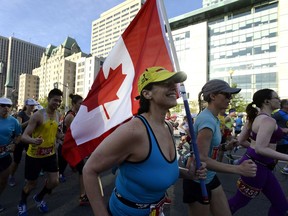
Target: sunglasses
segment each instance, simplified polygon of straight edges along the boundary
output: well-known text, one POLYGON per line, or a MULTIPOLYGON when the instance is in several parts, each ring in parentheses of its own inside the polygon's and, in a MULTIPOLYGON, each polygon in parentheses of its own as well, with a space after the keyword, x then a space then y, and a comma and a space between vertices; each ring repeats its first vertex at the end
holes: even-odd
POLYGON ((0 106, 4 108, 5 107, 11 108, 13 106, 9 104, 0 104, 0 106))
POLYGON ((230 93, 222 92, 217 93, 220 94, 224 95, 227 99, 231 99, 232 98, 232 94, 230 93))

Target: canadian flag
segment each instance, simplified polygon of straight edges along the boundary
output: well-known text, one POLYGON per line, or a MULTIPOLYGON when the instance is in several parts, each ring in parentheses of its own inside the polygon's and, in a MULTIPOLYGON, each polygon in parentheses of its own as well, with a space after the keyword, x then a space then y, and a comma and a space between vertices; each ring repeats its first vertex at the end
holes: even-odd
POLYGON ((169 70, 173 70, 173 64, 171 54, 166 35, 162 12, 160 9, 160 2, 157 0, 147 0, 141 9, 114 46, 105 61, 95 80, 89 93, 83 102, 77 114, 65 136, 62 153, 70 165, 74 166, 84 158, 92 153, 105 137, 115 130, 117 126, 131 118, 138 110, 139 102, 134 98, 139 95, 137 88, 138 79, 141 74, 147 67, 156 66, 162 66, 169 70))

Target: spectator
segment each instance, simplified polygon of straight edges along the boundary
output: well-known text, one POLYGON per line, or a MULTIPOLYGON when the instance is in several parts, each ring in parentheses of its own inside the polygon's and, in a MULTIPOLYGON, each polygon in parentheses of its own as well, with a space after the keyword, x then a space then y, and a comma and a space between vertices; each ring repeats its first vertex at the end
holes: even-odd
POLYGON ((241 113, 239 113, 238 116, 235 121, 235 137, 237 137, 241 132, 243 124, 243 114, 241 113))

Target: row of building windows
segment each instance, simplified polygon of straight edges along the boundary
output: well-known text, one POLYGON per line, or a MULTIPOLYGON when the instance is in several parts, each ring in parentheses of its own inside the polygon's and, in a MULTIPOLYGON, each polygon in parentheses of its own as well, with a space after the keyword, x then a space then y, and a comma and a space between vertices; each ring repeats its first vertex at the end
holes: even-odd
POLYGON ((277 15, 276 13, 261 17, 261 19, 259 18, 250 19, 245 21, 239 22, 232 24, 230 24, 223 22, 223 26, 219 27, 215 27, 209 23, 209 34, 211 37, 227 33, 235 32, 236 31, 248 29, 257 27, 261 26, 263 29, 263 26, 268 25, 270 25, 277 22, 277 15))
POLYGON ((238 50, 231 50, 224 52, 216 52, 212 54, 210 54, 210 59, 208 60, 212 61, 217 59, 228 58, 235 58, 241 56, 245 56, 256 55, 265 53, 270 52, 268 53, 276 52, 276 45, 274 44, 265 44, 261 46, 250 47, 237 49, 238 50))

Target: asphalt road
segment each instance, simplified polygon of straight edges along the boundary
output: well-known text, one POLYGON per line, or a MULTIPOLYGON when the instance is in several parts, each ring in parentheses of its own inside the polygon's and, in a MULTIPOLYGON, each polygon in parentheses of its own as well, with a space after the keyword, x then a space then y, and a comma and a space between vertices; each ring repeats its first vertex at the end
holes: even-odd
MULTIPOLYGON (((69 166, 66 170, 67 181, 61 184, 55 189, 51 195, 46 195, 45 200, 49 207, 50 211, 44 215, 49 216, 77 216, 81 215, 86 216, 93 215, 90 206, 78 206, 78 200, 79 194, 78 177, 77 173, 73 173, 69 166)), ((24 163, 22 158, 22 161, 16 175, 17 181, 17 185, 13 187, 7 186, 0 198, 0 203, 7 209, 3 212, 0 215, 11 216, 17 215, 17 205, 20 199, 21 191, 24 181, 24 163)), ((168 194, 172 200, 172 204, 165 207, 165 216, 187 216, 187 209, 186 205, 182 203, 182 181, 180 178, 175 185, 168 189, 168 194)), ((270 204, 266 197, 265 198, 262 194, 253 200, 245 207, 235 214, 235 216, 260 216, 267 215, 268 209, 270 204)), ((239 176, 230 174, 218 174, 228 198, 236 192, 236 182, 239 176)), ((101 176, 106 201, 108 201, 111 192, 113 188, 115 176, 108 171, 101 176)), ((45 175, 38 178, 40 179, 36 190, 32 191, 28 199, 28 212, 29 216, 33 216, 42 215, 36 208, 32 200, 32 196, 41 189, 45 179, 45 175)), ((274 171, 286 194, 288 191, 287 182, 288 176, 284 175, 279 172, 279 167, 278 165, 274 171)), ((238 150, 237 155, 243 154, 244 150, 238 150)), ((281 167, 284 163, 280 163, 281 167)))

